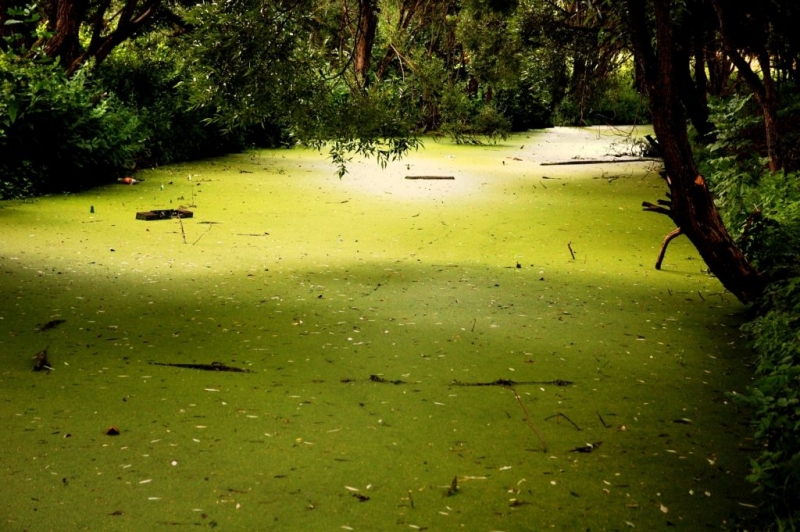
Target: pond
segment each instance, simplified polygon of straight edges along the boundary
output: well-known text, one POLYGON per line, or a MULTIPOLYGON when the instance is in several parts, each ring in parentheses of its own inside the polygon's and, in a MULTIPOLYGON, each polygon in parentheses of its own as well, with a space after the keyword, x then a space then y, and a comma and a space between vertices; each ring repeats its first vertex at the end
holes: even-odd
POLYGON ((662 198, 666 189, 652 162, 548 166, 540 163, 601 156, 618 148, 621 130, 556 128, 513 136, 502 143, 468 147, 428 140, 424 149, 381 170, 373 161, 353 161, 340 181, 323 154, 303 149, 259 151, 138 172, 139 185, 111 185, 84 193, 1 203, 0 408, 4 441, 0 472, 5 497, 0 516, 5 530, 150 530, 200 527, 227 530, 468 530, 473 531, 718 529, 754 511, 752 489, 744 480, 753 451, 748 416, 728 396, 745 388, 752 373, 738 330, 743 308, 707 271, 686 238, 673 240, 661 271, 653 268, 662 239, 673 227, 667 217, 641 211, 641 201, 662 198), (137 212, 180 208, 193 212, 191 219, 137 220, 137 212), (48 367, 34 373, 34 358, 45 349, 48 367))

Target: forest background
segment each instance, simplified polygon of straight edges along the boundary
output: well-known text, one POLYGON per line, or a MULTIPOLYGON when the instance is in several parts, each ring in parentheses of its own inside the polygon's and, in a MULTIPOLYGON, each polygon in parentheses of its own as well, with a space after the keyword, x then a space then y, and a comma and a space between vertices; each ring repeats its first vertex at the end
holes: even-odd
POLYGON ((652 143, 636 140, 638 150, 653 150, 664 159, 665 199, 643 203, 644 210, 668 215, 697 248, 711 273, 746 305, 751 319, 744 328, 752 343, 754 378, 746 396, 735 397, 751 407, 754 437, 760 451, 748 479, 763 496, 763 529, 794 529, 800 501, 800 239, 800 76, 800 8, 794 0, 768 0, 757 3, 711 0, 247 0, 188 2, 181 0, 44 0, 36 5, 17 0, 0 0, 0 200, 54 193, 66 193, 110 182, 143 168, 254 148, 304 144, 327 150, 341 178, 353 156, 367 156, 383 164, 419 147, 423 139, 444 135, 469 143, 490 142, 511 132, 557 125, 652 123, 657 137, 652 143))

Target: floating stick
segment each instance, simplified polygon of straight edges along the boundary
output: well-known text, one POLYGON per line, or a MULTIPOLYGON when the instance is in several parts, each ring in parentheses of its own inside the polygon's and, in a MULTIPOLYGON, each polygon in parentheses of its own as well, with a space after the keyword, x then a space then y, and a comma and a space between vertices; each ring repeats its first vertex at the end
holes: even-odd
POLYGON ((521 397, 519 395, 513 387, 508 387, 512 392, 520 405, 525 415, 526 421, 528 425, 531 429, 538 437, 541 442, 542 446, 542 451, 547 454, 547 445, 545 441, 540 433, 533 424, 527 409, 522 401, 521 397))

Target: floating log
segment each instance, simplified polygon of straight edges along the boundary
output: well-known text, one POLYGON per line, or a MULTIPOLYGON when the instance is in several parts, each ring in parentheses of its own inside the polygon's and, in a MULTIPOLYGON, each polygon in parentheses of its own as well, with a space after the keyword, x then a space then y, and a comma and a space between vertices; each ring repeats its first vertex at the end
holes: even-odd
POLYGON ((512 387, 518 385, 529 385, 533 384, 544 385, 553 385, 563 387, 570 386, 574 382, 560 379, 549 381, 521 381, 519 382, 507 379, 501 379, 489 382, 464 382, 457 380, 453 380, 451 384, 455 386, 491 386, 512 387))
POLYGON ((177 218, 193 218, 193 212, 185 209, 165 209, 163 210, 155 210, 140 212, 136 213, 136 219, 149 221, 156 220, 161 220, 177 218))
POLYGON ((661 158, 653 157, 643 157, 639 158, 628 158, 606 159, 584 159, 564 161, 548 162, 539 163, 542 166, 574 165, 603 164, 628 163, 634 162, 638 162, 661 161, 661 158))
POLYGON ((207 371, 218 371, 242 373, 253 373, 253 371, 249 369, 235 367, 229 366, 219 362, 213 362, 209 364, 179 363, 166 363, 151 361, 149 363, 153 365, 167 366, 172 367, 188 369, 193 369, 207 371))
POLYGON ((456 178, 453 176, 428 176, 423 175, 419 176, 405 176, 405 179, 410 180, 453 180, 456 178))

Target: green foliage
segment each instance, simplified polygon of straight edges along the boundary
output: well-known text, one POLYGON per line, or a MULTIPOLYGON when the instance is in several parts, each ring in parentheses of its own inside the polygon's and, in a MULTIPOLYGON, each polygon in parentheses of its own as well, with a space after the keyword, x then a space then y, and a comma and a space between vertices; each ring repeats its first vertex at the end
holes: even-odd
POLYGON ((478 143, 477 136, 486 136, 493 139, 506 137, 511 127, 510 120, 503 115, 492 103, 488 103, 480 95, 470 96, 465 86, 455 85, 449 87, 445 90, 441 100, 441 131, 452 136, 459 143, 478 143))
POLYGON ((286 10, 280 3, 237 0, 223 3, 200 3, 187 13, 187 19, 194 29, 187 37, 188 67, 192 102, 197 108, 208 110, 211 121, 230 131, 265 124, 293 124, 296 119, 306 124, 301 115, 313 110, 328 89, 327 81, 334 79, 321 49, 312 45, 313 7, 311 1, 301 0, 286 10))
POLYGON ((632 68, 628 65, 611 73, 605 78, 597 80, 589 87, 582 91, 568 93, 557 107, 554 120, 557 124, 568 125, 596 125, 600 124, 611 125, 648 123, 650 119, 646 98, 634 88, 634 80, 632 68))
POLYGON ((744 326, 756 356, 755 378, 745 394, 734 396, 738 401, 752 407, 756 442, 763 451, 753 462, 749 480, 755 484, 757 491, 765 495, 779 516, 790 515, 800 502, 800 175, 792 172, 770 172, 755 146, 763 127, 760 112, 749 97, 734 95, 726 100, 713 102, 711 119, 717 126, 714 143, 698 148, 700 168, 711 185, 727 227, 749 259, 770 281, 763 295, 754 306, 755 318, 744 326))
POLYGON ((204 107, 199 108, 192 105, 190 92, 183 82, 187 75, 180 47, 171 46, 162 39, 154 37, 124 44, 117 49, 115 54, 93 71, 95 82, 124 102, 125 106, 135 111, 139 121, 139 130, 143 139, 136 159, 137 167, 165 164, 237 151, 254 145, 273 146, 281 142, 281 132, 278 128, 258 127, 225 128, 213 121, 213 110, 204 107))
POLYGON ((759 116, 749 97, 737 97, 713 104, 712 120, 717 126, 715 142, 699 150, 701 171, 708 177, 727 228, 736 237, 749 260, 761 271, 770 276, 784 276, 787 268, 791 269, 800 264, 800 175, 789 172, 769 172, 763 159, 753 147, 752 131, 758 128, 759 116))
POLYGON ((138 120, 134 113, 122 106, 118 100, 101 92, 90 83, 84 71, 68 80, 58 65, 50 61, 22 59, 8 52, 0 56, 0 173, 2 177, 2 197, 13 197, 37 193, 71 190, 108 181, 133 168, 139 141, 138 120))
POLYGON ((316 105, 295 122, 298 140, 321 150, 327 148, 340 178, 347 174, 347 165, 355 155, 375 159, 383 168, 389 162, 400 158, 409 151, 420 147, 420 141, 413 133, 403 113, 403 95, 391 83, 372 86, 366 92, 352 92, 345 85, 332 86, 333 90, 317 96, 316 105))
POLYGON ((740 396, 740 401, 752 407, 756 426, 755 440, 763 449, 760 455, 752 464, 752 472, 748 479, 754 483, 757 489, 773 500, 783 502, 786 509, 796 508, 800 500, 800 412, 800 276, 773 284, 765 297, 772 309, 743 327, 750 336, 758 358, 756 378, 745 396, 740 396))

